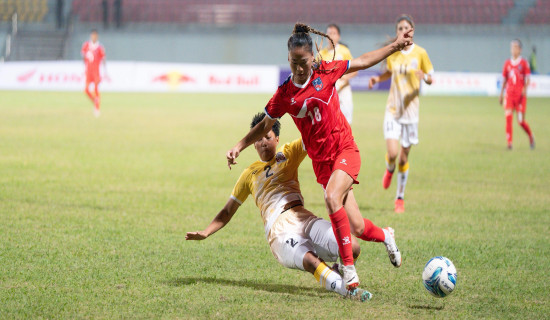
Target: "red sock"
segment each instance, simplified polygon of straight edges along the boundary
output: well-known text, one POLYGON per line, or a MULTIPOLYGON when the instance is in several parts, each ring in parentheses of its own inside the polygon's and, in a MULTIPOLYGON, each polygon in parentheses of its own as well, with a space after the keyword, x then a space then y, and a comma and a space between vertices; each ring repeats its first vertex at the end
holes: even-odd
POLYGON ((95 96, 96 98, 94 102, 95 106, 95 107, 98 111, 100 108, 100 97, 98 89, 98 85, 96 83, 95 85, 95 96))
POLYGON ((95 99, 91 92, 90 92, 88 88, 87 89, 86 87, 85 92, 92 102, 94 102, 95 99))
POLYGON ((351 238, 351 234, 349 221, 344 207, 329 215, 331 222, 333 231, 335 235, 338 244, 339 250, 344 266, 352 265, 354 264, 351 238))
POLYGON ((507 114, 506 117, 506 136, 508 144, 511 144, 512 142, 512 114, 507 114))
POLYGON ((379 227, 373 224, 372 221, 368 220, 369 219, 364 218, 365 227, 363 233, 359 238, 365 241, 378 242, 383 242, 385 239, 385 234, 383 230, 379 227))
POLYGON ((525 121, 521 122, 520 123, 521 126, 528 135, 531 140, 532 138, 532 133, 530 128, 527 122, 525 121))

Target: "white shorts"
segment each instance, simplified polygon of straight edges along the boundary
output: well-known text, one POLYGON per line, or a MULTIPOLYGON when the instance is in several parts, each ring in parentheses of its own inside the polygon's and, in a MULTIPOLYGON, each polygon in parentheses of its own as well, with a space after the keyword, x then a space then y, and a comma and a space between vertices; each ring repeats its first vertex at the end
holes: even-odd
POLYGON ((351 86, 348 85, 339 92, 339 97, 340 107, 341 111, 350 125, 352 123, 353 113, 353 102, 351 86))
POLYGON ((271 229, 268 238, 271 251, 280 264, 288 268, 304 270, 303 261, 305 254, 309 251, 313 252, 320 258, 328 262, 336 262, 339 256, 338 247, 332 228, 331 223, 314 215, 302 206, 297 206, 286 211, 276 220, 271 229))
POLYGON ((384 137, 386 140, 391 139, 396 140, 400 140, 402 146, 405 148, 418 144, 418 123, 404 124, 399 123, 390 112, 386 112, 384 120, 384 137))

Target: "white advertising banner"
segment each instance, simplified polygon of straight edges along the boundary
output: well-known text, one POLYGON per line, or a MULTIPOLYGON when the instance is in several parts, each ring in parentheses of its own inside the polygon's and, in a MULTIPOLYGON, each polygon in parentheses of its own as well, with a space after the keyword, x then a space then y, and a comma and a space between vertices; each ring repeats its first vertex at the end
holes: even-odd
MULTIPOLYGON (((498 73, 471 73, 449 72, 437 72, 433 74, 433 81, 432 85, 422 84, 422 94, 431 95, 473 95, 496 96, 500 94, 502 82, 502 76, 498 73)), ((527 96, 550 97, 550 76, 542 75, 531 75, 531 79, 529 87, 527 91, 527 96)))
MULTIPOLYGON (((279 78, 279 68, 275 66, 227 65, 212 65, 165 63, 127 62, 121 62, 109 61, 106 69, 101 66, 102 80, 99 88, 103 91, 177 92, 226 92, 245 93, 264 92, 273 93, 277 89, 279 78)), ((85 85, 85 76, 83 63, 79 61, 60 61, 58 62, 9 62, 0 64, 0 90, 36 90, 69 91, 83 90, 85 85)))

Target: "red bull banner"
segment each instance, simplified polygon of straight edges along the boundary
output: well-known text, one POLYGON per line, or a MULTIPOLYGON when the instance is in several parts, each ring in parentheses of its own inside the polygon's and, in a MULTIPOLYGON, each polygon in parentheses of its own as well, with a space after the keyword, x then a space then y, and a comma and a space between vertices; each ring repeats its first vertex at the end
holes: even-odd
MULTIPOLYGON (((101 80, 100 86, 102 91, 113 91, 124 92, 128 91, 151 92, 219 92, 252 93, 261 92, 272 93, 277 89, 279 78, 279 68, 275 66, 185 64, 167 63, 126 62, 109 61, 107 65, 100 68, 101 80)), ((62 91, 75 91, 84 89, 86 79, 84 63, 77 61, 60 61, 58 62, 10 62, 0 64, 0 90, 39 90, 62 91)))

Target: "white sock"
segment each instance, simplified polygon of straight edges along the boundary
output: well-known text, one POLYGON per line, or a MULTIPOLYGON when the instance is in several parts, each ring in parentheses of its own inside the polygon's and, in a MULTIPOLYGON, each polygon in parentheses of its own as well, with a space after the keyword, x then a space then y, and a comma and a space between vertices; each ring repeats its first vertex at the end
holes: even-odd
POLYGON ((403 172, 400 170, 398 171, 397 180, 397 184, 396 199, 399 198, 404 199, 405 187, 407 182, 409 170, 407 168, 407 170, 403 172))
POLYGON ((387 244, 388 244, 388 242, 391 237, 391 235, 388 230, 384 229, 382 229, 384 233, 385 237, 384 243, 387 244))

